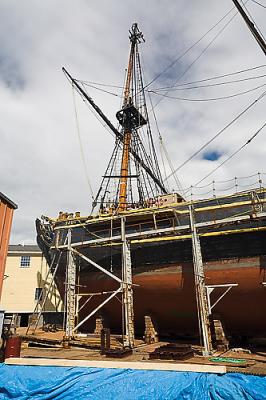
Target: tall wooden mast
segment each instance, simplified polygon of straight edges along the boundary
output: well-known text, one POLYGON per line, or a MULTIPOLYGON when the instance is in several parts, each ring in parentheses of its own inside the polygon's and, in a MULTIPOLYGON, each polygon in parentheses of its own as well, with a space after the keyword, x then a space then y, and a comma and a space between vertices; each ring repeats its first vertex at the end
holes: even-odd
MULTIPOLYGON (((125 210, 127 207, 127 186, 129 174, 129 164, 130 146, 132 134, 132 127, 128 119, 128 123, 125 123, 125 119, 129 116, 125 113, 122 117, 124 124, 124 131, 123 146, 121 166, 120 176, 119 197, 119 203, 118 210, 121 211, 125 210)), ((143 34, 139 31, 137 23, 134 23, 130 32, 130 37, 131 45, 127 73, 125 88, 124 93, 123 110, 129 109, 132 104, 132 99, 130 95, 131 88, 132 84, 132 79, 133 67, 135 52, 137 44, 144 40, 143 38, 143 34)))
POLYGON ((143 36, 135 22, 131 28, 129 37, 130 41, 130 50, 123 99, 122 108, 116 113, 116 117, 119 123, 117 129, 87 92, 88 83, 74 79, 63 67, 63 70, 72 85, 82 97, 96 112, 111 132, 115 134, 115 144, 111 156, 104 174, 98 191, 93 203, 93 208, 99 205, 100 212, 121 212, 125 210, 130 206, 136 208, 145 207, 160 195, 168 193, 163 182, 153 140, 146 102, 138 44, 144 41, 143 36))

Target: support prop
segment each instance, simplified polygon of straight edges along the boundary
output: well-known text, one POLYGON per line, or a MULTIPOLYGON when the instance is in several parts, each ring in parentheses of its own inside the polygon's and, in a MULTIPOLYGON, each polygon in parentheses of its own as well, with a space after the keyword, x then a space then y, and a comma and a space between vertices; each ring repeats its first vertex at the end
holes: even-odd
POLYGON ((194 210, 192 204, 189 207, 191 229, 192 239, 193 261, 194 269, 195 285, 197 305, 200 331, 204 349, 202 355, 207 356, 211 355, 212 349, 212 343, 208 305, 205 282, 204 270, 203 266, 201 248, 199 236, 198 236, 195 224, 194 210))

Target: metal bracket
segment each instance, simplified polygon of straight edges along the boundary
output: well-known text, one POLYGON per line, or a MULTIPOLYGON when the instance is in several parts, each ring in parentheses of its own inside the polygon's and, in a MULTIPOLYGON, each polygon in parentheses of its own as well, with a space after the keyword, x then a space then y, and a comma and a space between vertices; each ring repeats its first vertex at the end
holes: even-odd
POLYGON ((206 292, 207 296, 208 308, 209 315, 211 315, 212 310, 220 301, 232 288, 238 286, 238 284, 234 283, 230 284, 206 285, 206 292), (211 294, 216 288, 224 288, 225 290, 218 298, 212 305, 211 303, 210 296, 211 294))

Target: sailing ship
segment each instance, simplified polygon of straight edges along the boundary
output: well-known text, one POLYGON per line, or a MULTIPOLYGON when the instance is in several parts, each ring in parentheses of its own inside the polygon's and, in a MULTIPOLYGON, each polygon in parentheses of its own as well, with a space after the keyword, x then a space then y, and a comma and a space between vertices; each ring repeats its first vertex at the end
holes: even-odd
MULTIPOLYGON (((122 241, 121 222, 125 224, 125 237, 130 246, 134 291, 134 315, 136 332, 141 334, 144 330, 144 316, 149 315, 156 321, 160 335, 189 336, 197 335, 198 329, 193 267, 190 215, 190 205, 194 208, 195 224, 200 240, 207 288, 217 288, 212 302, 223 296, 213 310, 224 323, 231 336, 264 336, 266 327, 263 306, 266 294, 264 286, 266 267, 266 190, 262 187, 230 195, 191 201, 187 201, 181 193, 169 193, 162 177, 152 134, 146 102, 139 50, 139 45, 145 39, 135 22, 130 31, 130 50, 122 106, 116 115, 120 128, 115 127, 89 95, 82 84, 63 69, 72 85, 86 102, 91 106, 115 137, 115 145, 93 204, 93 212, 87 216, 81 216, 79 212, 73 213, 60 212, 57 218, 44 217, 36 220, 37 241, 53 271, 57 261, 58 268, 55 278, 62 298, 65 292, 68 234, 71 229, 71 246, 105 270, 121 278, 122 262, 122 241), (232 289, 227 296, 220 295, 224 287, 232 289)), ((87 263, 84 258, 78 258, 79 279, 77 285, 80 292, 106 294, 115 289, 116 282, 105 274, 87 263)), ((121 302, 115 297, 101 308, 101 313, 113 333, 119 330, 121 323, 121 302)), ((100 302, 96 295, 89 302, 81 296, 79 319, 88 314, 91 306, 97 307, 100 302)), ((95 317, 85 322, 81 329, 91 331, 95 324, 95 317)))

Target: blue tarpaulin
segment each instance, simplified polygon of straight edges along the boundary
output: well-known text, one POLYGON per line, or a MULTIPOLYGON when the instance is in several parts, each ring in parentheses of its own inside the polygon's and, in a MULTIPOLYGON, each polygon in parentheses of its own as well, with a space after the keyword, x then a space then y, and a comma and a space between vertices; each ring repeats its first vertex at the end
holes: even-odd
POLYGON ((266 377, 238 374, 240 373, 215 374, 150 370, 115 369, 65 367, 21 366, 0 364, 0 399, 17 399, 21 400, 32 399, 40 399, 44 400, 53 399, 73 399, 113 400, 150 399, 154 400, 161 399, 182 399, 186 400, 205 399, 217 400, 221 399, 232 400, 262 400, 266 399, 266 377))

